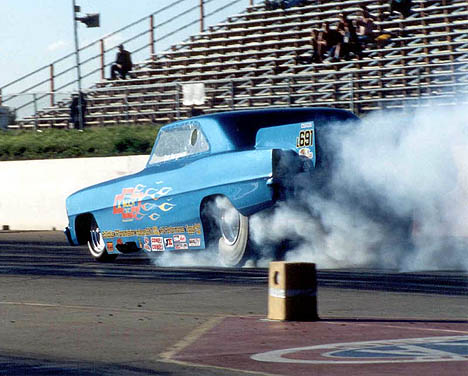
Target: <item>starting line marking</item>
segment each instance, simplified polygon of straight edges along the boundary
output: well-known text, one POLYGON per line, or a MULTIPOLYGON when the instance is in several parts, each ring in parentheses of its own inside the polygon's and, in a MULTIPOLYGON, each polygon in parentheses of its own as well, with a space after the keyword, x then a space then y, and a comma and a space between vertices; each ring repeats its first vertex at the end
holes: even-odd
POLYGON ((468 361, 468 334, 459 336, 448 336, 386 340, 355 342, 328 344, 294 348, 271 351, 252 355, 251 359, 262 362, 306 364, 370 364, 403 363, 439 362, 458 361, 468 361), (314 357, 317 359, 306 359, 290 358, 286 356, 306 351, 315 353, 306 357, 314 357))

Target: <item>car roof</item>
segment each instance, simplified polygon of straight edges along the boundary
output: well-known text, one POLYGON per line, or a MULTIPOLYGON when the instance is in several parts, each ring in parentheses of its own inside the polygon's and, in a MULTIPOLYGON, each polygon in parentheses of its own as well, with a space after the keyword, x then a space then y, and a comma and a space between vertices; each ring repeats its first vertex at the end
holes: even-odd
POLYGON ((338 109, 316 107, 318 108, 283 108, 248 110, 223 112, 199 116, 189 119, 170 124, 164 127, 176 127, 197 121, 212 147, 212 152, 216 152, 254 147, 258 130, 262 128, 272 127, 281 125, 312 121, 323 124, 323 120, 336 121, 358 120, 358 117, 349 111, 338 109))

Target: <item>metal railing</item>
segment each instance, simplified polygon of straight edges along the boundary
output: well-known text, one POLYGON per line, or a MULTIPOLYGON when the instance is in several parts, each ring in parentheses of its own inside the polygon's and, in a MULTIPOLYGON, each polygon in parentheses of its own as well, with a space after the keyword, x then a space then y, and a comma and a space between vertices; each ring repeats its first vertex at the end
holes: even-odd
MULTIPOLYGON (((356 69, 329 73, 312 72, 293 75, 269 75, 231 79, 204 80, 206 101, 202 108, 206 113, 230 110, 264 107, 332 106, 347 109, 361 115, 369 111, 395 108, 406 109, 436 105, 455 105, 468 102, 468 62, 444 63, 421 67, 377 68, 372 76, 368 70, 364 73, 356 69), (326 75, 328 80, 322 80, 326 75)), ((185 118, 190 115, 190 107, 183 104, 183 86, 186 82, 172 82, 168 83, 117 87, 112 88, 112 95, 106 93, 107 88, 95 89, 88 98, 87 124, 95 125, 154 122, 158 123, 185 118)), ((34 128, 41 127, 69 127, 69 103, 65 101, 62 106, 43 113, 34 111, 34 116, 20 119, 16 127, 34 128)), ((70 92, 56 93, 19 94, 31 96, 38 102, 41 96, 53 94, 58 97, 69 98, 70 92)), ((192 84, 197 81, 191 81, 186 83, 192 84)), ((39 107, 38 103, 32 108, 39 107)))
MULTIPOLYGON (((159 9, 153 13, 127 25, 111 33, 80 48, 82 77, 84 87, 88 87, 106 78, 106 70, 113 62, 118 45, 123 44, 132 53, 133 61, 139 61, 143 64, 154 57, 156 53, 169 47, 170 43, 174 44, 196 33, 199 24, 199 32, 203 31, 208 22, 219 22, 224 11, 235 6, 242 6, 241 10, 254 5, 254 0, 200 0, 195 6, 193 0, 174 0, 171 4, 159 9)), ((12 105, 19 111, 30 108, 39 102, 44 103, 43 99, 47 99, 50 106, 57 104, 55 92, 76 91, 77 78, 75 73, 76 69, 75 52, 73 52, 0 87, 0 105, 11 106, 18 98, 18 94, 35 93, 41 97, 25 102, 20 105, 12 105)))

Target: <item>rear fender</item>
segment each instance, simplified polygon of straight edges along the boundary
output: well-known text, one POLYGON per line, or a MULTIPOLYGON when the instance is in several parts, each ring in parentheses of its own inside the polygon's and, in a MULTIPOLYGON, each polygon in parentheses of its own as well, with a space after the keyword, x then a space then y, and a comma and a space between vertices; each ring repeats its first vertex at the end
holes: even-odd
POLYGON ((261 149, 265 148, 287 150, 291 151, 298 155, 309 159, 312 165, 315 166, 316 160, 315 125, 313 121, 301 123, 289 124, 275 127, 263 128, 258 131, 256 139, 256 148, 261 149))

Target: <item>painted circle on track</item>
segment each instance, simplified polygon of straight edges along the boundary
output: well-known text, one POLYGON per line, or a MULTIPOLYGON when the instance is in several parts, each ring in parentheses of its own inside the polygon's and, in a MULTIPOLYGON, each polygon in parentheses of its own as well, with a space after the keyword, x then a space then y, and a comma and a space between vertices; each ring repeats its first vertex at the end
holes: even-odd
POLYGON ((251 359, 262 362, 308 364, 370 364, 438 362, 457 361, 468 361, 468 335, 462 336, 447 336, 370 341, 327 344, 271 351, 252 355, 251 359))

